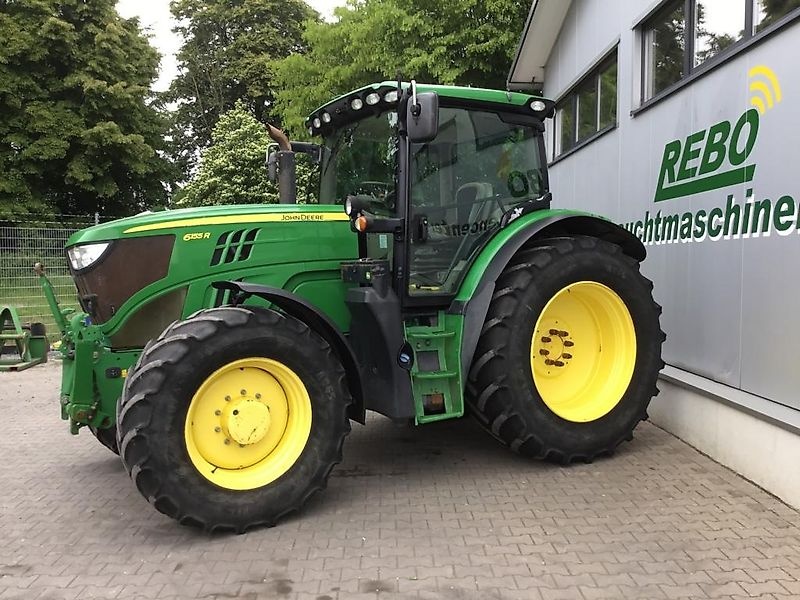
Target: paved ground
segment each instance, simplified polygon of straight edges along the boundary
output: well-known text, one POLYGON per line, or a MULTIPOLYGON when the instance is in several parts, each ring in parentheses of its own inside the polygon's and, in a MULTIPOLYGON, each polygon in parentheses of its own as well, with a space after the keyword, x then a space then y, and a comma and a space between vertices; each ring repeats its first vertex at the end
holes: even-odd
POLYGON ((468 420, 416 429, 401 428, 376 417, 365 427, 357 426, 346 445, 344 462, 333 474, 327 492, 314 500, 302 514, 274 528, 237 536, 208 536, 176 524, 157 513, 137 494, 117 459, 86 433, 73 438, 57 416, 57 363, 18 374, 0 374, 0 403, 5 424, 0 443, 0 541, 0 599, 179 598, 304 599, 308 600, 410 598, 454 600, 644 598, 800 598, 800 514, 655 427, 645 424, 616 457, 586 466, 563 468, 521 460, 503 449, 468 420))

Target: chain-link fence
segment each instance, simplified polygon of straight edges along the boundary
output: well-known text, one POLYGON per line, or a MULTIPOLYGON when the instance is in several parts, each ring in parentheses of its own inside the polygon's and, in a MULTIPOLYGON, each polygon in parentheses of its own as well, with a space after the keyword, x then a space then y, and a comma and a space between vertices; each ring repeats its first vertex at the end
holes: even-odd
POLYGON ((79 230, 96 224, 100 219, 98 215, 88 216, 58 216, 39 221, 29 221, 0 224, 0 307, 9 305, 16 308, 23 323, 39 322, 44 323, 52 340, 57 334, 57 328, 40 285, 39 278, 33 271, 33 264, 40 262, 45 266, 46 272, 54 287, 62 307, 78 307, 77 292, 68 270, 64 247, 69 236, 79 230))

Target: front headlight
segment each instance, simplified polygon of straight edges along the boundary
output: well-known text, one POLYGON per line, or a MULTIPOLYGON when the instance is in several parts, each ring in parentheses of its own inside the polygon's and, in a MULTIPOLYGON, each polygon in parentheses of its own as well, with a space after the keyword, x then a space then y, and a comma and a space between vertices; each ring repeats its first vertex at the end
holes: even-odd
POLYGON ((86 269, 98 260, 105 252, 111 243, 94 243, 79 246, 75 246, 67 250, 67 254, 72 266, 75 271, 86 269))

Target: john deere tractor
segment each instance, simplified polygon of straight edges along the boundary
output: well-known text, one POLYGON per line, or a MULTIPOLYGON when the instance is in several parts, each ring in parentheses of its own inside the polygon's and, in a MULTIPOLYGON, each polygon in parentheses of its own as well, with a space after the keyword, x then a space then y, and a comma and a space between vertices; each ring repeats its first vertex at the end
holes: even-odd
POLYGON ((364 424, 367 410, 419 426, 470 414, 493 436, 518 454, 564 464, 610 454, 645 417, 661 365, 660 309, 651 296, 652 284, 638 271, 646 250, 635 237, 610 221, 584 213, 552 209, 543 139, 544 121, 554 113, 554 103, 538 96, 494 90, 388 82, 357 89, 317 109, 307 121, 314 143, 292 143, 271 127, 278 143, 269 156, 269 169, 280 182, 281 204, 215 207, 148 213, 89 228, 72 236, 66 249, 83 311, 71 315, 59 309, 44 277, 42 281, 63 331, 62 415, 75 433, 85 426, 106 446, 117 452, 139 491, 155 508, 181 522, 212 530, 240 531, 278 521, 323 488, 341 453, 352 420, 364 424), (294 166, 298 152, 319 164, 319 204, 296 204, 294 166))

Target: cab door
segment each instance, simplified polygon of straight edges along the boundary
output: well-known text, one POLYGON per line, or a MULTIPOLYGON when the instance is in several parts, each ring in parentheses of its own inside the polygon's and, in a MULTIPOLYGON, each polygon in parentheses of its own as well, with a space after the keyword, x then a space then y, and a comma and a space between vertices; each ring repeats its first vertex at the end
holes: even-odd
POLYGON ((409 225, 408 273, 405 304, 409 306, 436 305, 446 306, 456 293, 478 251, 499 228, 501 216, 521 203, 539 197, 548 192, 543 160, 543 143, 540 122, 531 118, 485 110, 442 106, 440 111, 438 136, 428 144, 412 144, 410 148, 409 225))

